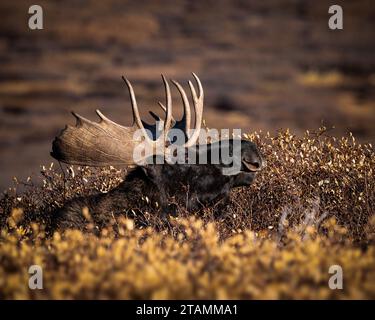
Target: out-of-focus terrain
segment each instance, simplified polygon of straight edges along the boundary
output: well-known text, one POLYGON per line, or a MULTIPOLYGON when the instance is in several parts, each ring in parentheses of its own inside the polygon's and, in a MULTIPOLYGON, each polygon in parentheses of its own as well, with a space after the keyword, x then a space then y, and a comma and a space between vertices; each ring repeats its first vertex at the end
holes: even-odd
MULTIPOLYGON (((3 0, 0 5, 0 189, 10 186, 12 176, 23 178, 39 170, 40 164, 52 162, 49 154, 51 142, 66 123, 75 123, 69 111, 74 110, 87 117, 95 119, 94 110, 99 107, 108 117, 122 124, 131 124, 129 97, 120 76, 125 75, 132 81, 145 119, 151 121, 147 113, 148 109, 158 110, 157 101, 164 99, 160 72, 185 84, 191 77, 190 72, 196 72, 202 80, 206 97, 204 117, 209 127, 272 131, 288 127, 298 133, 324 125, 336 127, 329 134, 340 136, 350 131, 361 141, 375 142, 375 48, 374 35, 375 7, 371 0, 340 1, 344 11, 344 30, 331 31, 328 27, 328 7, 332 4, 328 1, 153 1, 37 1, 44 8, 44 30, 32 31, 28 29, 28 9, 31 2, 3 0)), ((178 94, 174 92, 175 111, 179 116, 181 103, 178 94)))

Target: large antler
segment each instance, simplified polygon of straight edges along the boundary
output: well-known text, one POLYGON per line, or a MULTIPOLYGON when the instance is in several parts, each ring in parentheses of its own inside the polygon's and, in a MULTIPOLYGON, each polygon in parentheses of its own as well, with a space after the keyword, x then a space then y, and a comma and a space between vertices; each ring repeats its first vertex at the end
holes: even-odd
MULTIPOLYGON (((151 146, 152 151, 165 144, 166 135, 162 134, 157 140, 152 140, 148 135, 141 121, 133 88, 130 82, 124 78, 129 90, 133 114, 133 125, 130 127, 125 127, 118 124, 105 117, 99 110, 95 110, 101 120, 98 122, 93 122, 73 112, 77 121, 75 126, 68 125, 53 142, 51 155, 56 159, 65 163, 91 166, 124 165, 134 164, 133 153, 134 147, 142 141, 139 139, 135 140, 134 135, 137 130, 142 130, 145 142, 151 146)), ((165 133, 169 131, 172 119, 172 108, 171 95, 169 85, 164 76, 162 78, 165 86, 167 111, 164 123, 164 127, 165 133)), ((151 156, 145 153, 144 157, 151 156)))
MULTIPOLYGON (((181 96, 183 102, 184 112, 182 119, 176 121, 172 119, 174 123, 173 129, 179 129, 185 131, 186 140, 182 147, 186 148, 190 147, 196 143, 200 133, 202 121, 203 108, 204 98, 204 93, 202 85, 198 77, 195 73, 192 73, 198 85, 199 95, 197 96, 195 89, 191 81, 188 82, 192 96, 194 106, 195 116, 195 129, 191 133, 190 123, 191 125, 191 114, 189 101, 185 92, 182 86, 176 81, 172 80, 173 84, 175 85, 179 92, 181 96)), ((159 103, 160 107, 167 113, 167 109, 160 101, 159 103)), ((153 114, 152 114, 157 121, 161 119, 153 114)))
POLYGON ((168 82, 162 74, 166 96, 166 107, 160 103, 165 112, 165 118, 163 122, 154 113, 150 112, 153 117, 158 120, 163 127, 162 133, 159 134, 157 125, 151 125, 147 124, 140 119, 137 103, 132 85, 126 78, 123 78, 129 90, 133 115, 133 125, 129 127, 122 126, 106 118, 99 110, 95 110, 101 121, 97 122, 93 122, 73 112, 77 121, 75 126, 68 125, 53 142, 51 155, 58 160, 70 164, 93 166, 120 165, 140 164, 146 158, 164 151, 168 137, 168 133, 173 123, 173 127, 184 130, 187 140, 182 147, 188 147, 194 144, 198 138, 201 125, 203 108, 203 90, 200 82, 197 76, 193 74, 197 82, 199 90, 199 98, 190 80, 189 84, 193 99, 196 116, 195 119, 195 129, 192 135, 189 135, 191 114, 190 111, 190 106, 184 90, 176 81, 173 81, 180 93, 183 101, 184 111, 184 115, 181 120, 175 121, 172 116, 172 105, 170 88, 168 82), (147 147, 142 159, 134 159, 134 149, 138 144, 142 142, 142 136, 147 147), (142 134, 139 138, 135 138, 137 130, 141 130, 142 134))

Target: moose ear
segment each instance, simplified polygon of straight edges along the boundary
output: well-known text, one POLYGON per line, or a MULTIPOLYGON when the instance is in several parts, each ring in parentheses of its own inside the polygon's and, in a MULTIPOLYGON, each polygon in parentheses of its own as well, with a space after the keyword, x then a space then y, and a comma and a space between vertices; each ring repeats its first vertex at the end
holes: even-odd
POLYGON ((141 167, 141 168, 144 173, 146 177, 153 180, 159 178, 161 174, 162 166, 158 165, 151 164, 147 164, 142 166, 141 167))
POLYGON ((146 176, 148 177, 149 175, 149 171, 147 166, 141 166, 140 168, 145 175, 146 176))
POLYGON ((141 168, 146 177, 151 178, 153 178, 155 175, 155 170, 153 166, 147 165, 143 165, 145 166, 141 166, 141 168))

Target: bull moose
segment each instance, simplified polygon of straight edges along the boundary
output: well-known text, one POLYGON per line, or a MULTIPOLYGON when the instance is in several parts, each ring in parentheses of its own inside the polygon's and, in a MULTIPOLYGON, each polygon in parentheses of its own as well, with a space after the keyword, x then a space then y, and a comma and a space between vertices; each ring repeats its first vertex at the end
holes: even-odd
POLYGON ((179 200, 190 212, 212 204, 219 199, 228 200, 230 189, 241 186, 249 186, 253 181, 257 173, 264 167, 265 163, 257 147, 253 142, 239 138, 223 139, 214 142, 197 144, 201 131, 204 95, 200 79, 193 73, 198 89, 198 93, 190 80, 189 83, 195 114, 195 128, 191 129, 191 113, 189 100, 182 86, 172 79, 182 99, 184 112, 181 120, 175 120, 172 115, 172 102, 170 86, 166 78, 162 75, 166 97, 166 104, 159 103, 165 115, 163 120, 150 110, 150 114, 156 119, 156 124, 149 124, 141 120, 134 91, 130 82, 123 77, 129 91, 133 116, 133 125, 129 127, 120 125, 107 118, 97 109, 100 122, 93 122, 73 112, 77 122, 75 126, 68 125, 53 142, 51 155, 57 160, 71 165, 94 166, 125 165, 135 167, 128 172, 123 182, 108 192, 73 199, 68 202, 53 215, 54 224, 58 229, 75 228, 83 229, 86 221, 82 213, 82 208, 87 207, 97 227, 105 226, 113 216, 125 213, 129 208, 129 196, 147 195, 159 208, 161 217, 165 219, 177 209, 168 202, 171 198, 179 200), (182 133, 182 139, 177 139, 173 132, 182 133), (134 152, 142 144, 142 152, 134 152), (236 165, 238 170, 228 170, 236 165), (223 154, 227 155, 225 160, 223 154))

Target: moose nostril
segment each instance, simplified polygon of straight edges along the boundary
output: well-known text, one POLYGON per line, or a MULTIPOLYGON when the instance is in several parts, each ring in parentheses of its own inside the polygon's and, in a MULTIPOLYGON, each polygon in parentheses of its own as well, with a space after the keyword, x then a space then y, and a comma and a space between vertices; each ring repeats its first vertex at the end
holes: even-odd
POLYGON ((244 163, 247 168, 251 171, 259 171, 261 168, 262 167, 262 163, 259 161, 245 161, 244 163))
POLYGON ((261 163, 257 161, 250 163, 257 169, 261 168, 261 163))

